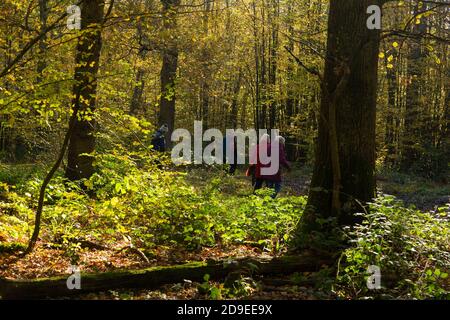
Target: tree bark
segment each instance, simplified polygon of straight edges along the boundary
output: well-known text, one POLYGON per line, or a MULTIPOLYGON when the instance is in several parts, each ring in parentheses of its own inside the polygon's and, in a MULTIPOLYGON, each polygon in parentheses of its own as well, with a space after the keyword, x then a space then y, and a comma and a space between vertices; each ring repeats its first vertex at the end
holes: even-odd
MULTIPOLYGON (((408 66, 407 75, 408 83, 406 91, 406 109, 402 145, 402 153, 400 167, 405 172, 409 171, 414 164, 420 160, 420 151, 416 142, 422 140, 418 136, 420 133, 420 121, 419 117, 421 108, 420 102, 421 92, 423 85, 424 61, 425 55, 421 40, 419 37, 418 40, 411 40, 411 46, 407 61, 408 66)), ((422 17, 419 24, 414 23, 412 26, 412 34, 424 34, 427 30, 426 18, 422 17)), ((419 13, 419 4, 414 4, 414 16, 419 13)), ((423 4, 424 8, 420 9, 420 11, 425 10, 427 5, 423 4)))
POLYGON ((231 105, 231 109, 230 122, 232 129, 236 129, 238 125, 238 102, 241 85, 242 77, 242 71, 240 70, 238 74, 238 77, 235 83, 233 91, 233 95, 231 105))
MULTIPOLYGON (((201 112, 203 124, 203 127, 206 131, 209 127, 210 109, 210 84, 211 80, 210 73, 211 72, 209 66, 211 58, 210 53, 208 46, 208 41, 203 46, 200 53, 201 59, 201 68, 200 91, 200 100, 201 112)), ((202 20, 202 27, 203 37, 207 38, 209 33, 209 17, 211 10, 212 2, 209 0, 204 2, 204 10, 202 20)), ((213 115, 211 118, 214 119, 213 115)))
POLYGON ((277 124, 277 118, 278 114, 277 109, 277 103, 276 90, 278 65, 277 60, 278 60, 279 40, 279 12, 280 14, 279 0, 272 0, 269 17, 271 17, 269 21, 271 26, 271 39, 269 40, 271 44, 270 55, 270 64, 269 66, 270 70, 269 74, 270 94, 270 109, 269 128, 272 129, 276 128, 277 124))
MULTIPOLYGON (((292 56, 289 54, 288 60, 288 64, 286 69, 287 77, 287 95, 285 103, 285 114, 284 129, 286 141, 285 145, 287 158, 291 161, 297 160, 295 155, 297 148, 296 146, 298 142, 294 136, 292 131, 293 127, 293 122, 295 114, 295 106, 296 102, 295 95, 296 94, 294 86, 295 82, 295 62, 292 56)), ((289 1, 287 11, 288 9, 288 16, 287 27, 289 36, 288 41, 287 48, 289 52, 294 52, 294 27, 293 10, 291 1, 289 1)))
MULTIPOLYGON (((394 116, 397 112, 397 99, 396 95, 398 83, 397 79, 396 70, 393 68, 387 68, 388 97, 388 109, 386 110, 387 116, 386 118, 385 137, 384 141, 387 148, 387 153, 386 162, 389 164, 393 164, 395 160, 395 155, 396 151, 395 146, 395 137, 396 127, 394 123, 394 116)), ((390 63, 385 59, 386 67, 390 63)), ((389 52, 393 52, 394 55, 396 50, 392 50, 389 52)), ((390 54, 386 55, 390 57, 390 54)))
POLYGON ((377 86, 377 72, 380 34, 380 30, 369 30, 366 26, 366 11, 368 6, 374 4, 382 5, 380 1, 372 0, 332 0, 330 4, 326 61, 322 87, 322 94, 319 124, 319 129, 314 169, 307 207, 299 227, 300 234, 311 235, 311 230, 322 231, 321 225, 317 219, 335 217, 340 224, 351 224, 355 222, 354 212, 363 212, 361 205, 371 200, 375 193, 375 126, 377 86))
MULTIPOLYGON (((144 78, 146 73, 144 68, 140 64, 146 57, 147 50, 145 46, 141 45, 138 56, 138 64, 133 92, 133 93, 130 105, 130 114, 135 116, 142 112, 143 106, 143 94, 145 86, 145 82, 144 78)), ((137 36, 141 41, 143 37, 143 27, 141 21, 137 21, 137 36)))
MULTIPOLYGON (((47 52, 48 48, 46 43, 47 37, 45 33, 39 43, 39 59, 37 63, 37 83, 41 83, 43 78, 43 72, 47 65, 46 57, 45 56, 47 52)), ((39 0, 39 7, 40 21, 41 27, 40 32, 42 32, 47 28, 48 12, 48 5, 47 0, 39 0)))
POLYGON ((180 0, 161 0, 163 7, 164 25, 165 31, 169 36, 163 45, 164 47, 162 51, 162 66, 160 74, 161 88, 160 109, 158 122, 160 126, 167 124, 169 128, 167 143, 168 147, 170 147, 170 138, 175 126, 175 120, 176 76, 178 64, 178 47, 173 35, 177 24, 176 21, 176 15, 177 9, 180 3, 180 0))
POLYGON ((83 178, 88 178, 94 173, 93 162, 94 158, 90 155, 95 149, 95 136, 94 136, 96 125, 93 114, 96 106, 97 76, 99 66, 100 54, 102 45, 101 38, 101 31, 104 15, 104 0, 90 0, 83 3, 81 9, 81 32, 83 32, 78 43, 77 48, 75 74, 75 83, 73 89, 74 97, 79 91, 80 95, 79 101, 73 100, 74 108, 79 109, 79 116, 75 123, 68 149, 68 162, 65 175, 69 179, 73 181, 79 180, 83 178), (80 105, 75 106, 76 102, 80 105))

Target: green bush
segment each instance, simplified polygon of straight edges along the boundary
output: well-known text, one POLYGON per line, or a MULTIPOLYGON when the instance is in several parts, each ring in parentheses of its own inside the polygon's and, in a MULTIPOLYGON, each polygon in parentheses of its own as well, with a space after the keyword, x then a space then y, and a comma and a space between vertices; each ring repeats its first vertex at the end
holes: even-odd
POLYGON ((450 227, 448 207, 443 207, 438 210, 440 218, 428 213, 424 213, 411 208, 406 208, 392 196, 378 197, 370 206, 369 212, 364 214, 364 222, 352 228, 347 228, 347 234, 351 240, 351 247, 345 250, 341 258, 337 277, 336 290, 339 295, 346 297, 378 297, 383 294, 393 297, 425 299, 430 298, 444 299, 450 297, 448 277, 450 262, 450 227), (368 275, 366 271, 369 265, 375 265, 381 268, 381 290, 369 290, 366 285, 368 275))
MULTIPOLYGON (((261 190, 258 195, 237 196, 222 192, 222 170, 210 171, 218 177, 209 179, 207 183, 199 188, 190 184, 186 178, 186 173, 165 168, 165 159, 156 154, 140 152, 131 153, 116 147, 115 151, 96 155, 96 172, 90 179, 75 183, 69 182, 60 174, 53 178, 47 189, 42 220, 42 239, 47 242, 57 243, 62 248, 73 251, 74 246, 71 242, 75 239, 89 239, 112 245, 125 238, 131 240, 137 246, 150 251, 157 247, 182 247, 195 250, 207 246, 251 243, 274 252, 279 252, 287 247, 291 232, 297 224, 306 203, 306 197, 289 197, 272 200, 269 190, 261 190)), ((35 174, 21 189, 23 200, 15 202, 14 206, 24 203, 28 211, 25 221, 32 222, 33 213, 28 207, 35 208, 37 197, 42 180, 42 175, 35 174)))

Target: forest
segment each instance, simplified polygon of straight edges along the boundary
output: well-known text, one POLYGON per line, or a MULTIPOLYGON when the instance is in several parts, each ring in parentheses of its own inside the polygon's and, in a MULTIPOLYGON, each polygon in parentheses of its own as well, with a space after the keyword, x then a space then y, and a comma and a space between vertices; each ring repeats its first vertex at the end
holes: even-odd
POLYGON ((151 300, 450 300, 450 0, 1 0, 0 13, 0 299, 151 300))

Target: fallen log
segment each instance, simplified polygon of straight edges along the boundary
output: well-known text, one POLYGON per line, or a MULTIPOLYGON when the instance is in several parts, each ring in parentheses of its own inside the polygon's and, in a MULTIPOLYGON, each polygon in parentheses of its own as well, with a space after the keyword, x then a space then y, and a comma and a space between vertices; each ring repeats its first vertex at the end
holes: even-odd
POLYGON ((254 275, 289 274, 296 272, 311 272, 319 270, 323 266, 332 263, 331 259, 306 256, 287 256, 279 258, 267 259, 243 258, 239 259, 211 260, 203 262, 193 262, 181 265, 152 267, 138 270, 116 271, 100 273, 80 273, 80 289, 68 289, 67 282, 69 275, 56 277, 26 280, 16 280, 0 278, 0 298, 5 299, 31 299, 69 296, 91 292, 98 292, 112 289, 131 288, 144 288, 153 289, 165 284, 178 283, 187 280, 202 282, 205 274, 209 274, 211 280, 217 280, 224 279, 229 273, 244 270, 254 275))

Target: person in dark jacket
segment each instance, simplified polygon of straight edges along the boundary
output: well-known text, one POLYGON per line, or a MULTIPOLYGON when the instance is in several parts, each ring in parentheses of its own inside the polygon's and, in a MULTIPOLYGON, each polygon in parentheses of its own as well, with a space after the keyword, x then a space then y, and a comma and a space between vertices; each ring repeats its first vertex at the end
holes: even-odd
POLYGON ((151 143, 153 147, 153 150, 161 152, 165 152, 166 150, 166 142, 165 135, 167 134, 168 130, 168 126, 167 124, 163 124, 154 134, 151 143))

